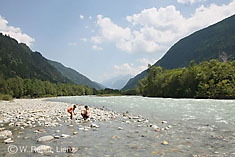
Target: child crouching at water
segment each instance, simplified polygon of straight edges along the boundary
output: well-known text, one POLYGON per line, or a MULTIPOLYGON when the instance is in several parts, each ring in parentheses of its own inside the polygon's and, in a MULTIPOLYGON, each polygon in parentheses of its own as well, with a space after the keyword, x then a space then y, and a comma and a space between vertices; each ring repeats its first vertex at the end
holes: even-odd
POLYGON ((68 111, 69 114, 70 112, 70 118, 72 121, 73 115, 74 114, 75 115, 77 114, 73 111, 76 109, 76 105, 71 106, 73 107, 69 107, 67 111, 68 111))
POLYGON ((81 114, 84 120, 88 119, 90 117, 90 113, 89 108, 88 106, 85 106, 85 110, 82 111, 81 114))

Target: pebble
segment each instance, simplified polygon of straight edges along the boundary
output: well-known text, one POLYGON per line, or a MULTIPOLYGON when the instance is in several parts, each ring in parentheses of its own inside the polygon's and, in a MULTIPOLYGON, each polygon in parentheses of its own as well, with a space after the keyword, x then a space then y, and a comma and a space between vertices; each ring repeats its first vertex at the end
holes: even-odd
POLYGON ((111 138, 116 139, 121 138, 118 136, 116 135, 111 138))
POLYGON ((158 129, 155 130, 156 132, 160 132, 162 130, 158 128, 158 129))
POLYGON ((154 129, 158 129, 160 128, 156 125, 155 125, 150 126, 154 129))
POLYGON ((47 135, 49 136, 44 136, 37 139, 37 142, 44 142, 53 140, 55 138, 53 136, 47 135))
POLYGON ((9 139, 4 140, 5 145, 6 144, 13 143, 14 142, 11 138, 7 138, 9 139))
POLYGON ((139 119, 139 117, 129 117, 129 119, 139 119))
POLYGON ((84 130, 86 128, 80 128, 77 130, 84 130))
POLYGON ((73 132, 73 135, 77 135, 79 133, 77 132, 73 132))
POLYGON ((162 124, 166 124, 168 122, 166 121, 162 121, 162 124))
POLYGON ((44 129, 38 129, 38 132, 42 132, 40 133, 45 132, 47 131, 44 129))
POLYGON ((165 127, 165 130, 169 130, 169 127, 165 127))
POLYGON ((167 145, 170 144, 166 141, 163 141, 162 143, 163 145, 167 145))
POLYGON ((91 127, 94 128, 99 128, 99 126, 95 124, 91 124, 91 127))
POLYGON ((66 138, 70 137, 70 135, 64 134, 61 135, 62 138, 66 138))
POLYGON ((12 132, 9 130, 3 130, 5 131, 1 131, 0 134, 0 140, 3 139, 7 139, 7 138, 12 136, 12 132))
POLYGON ((9 123, 9 126, 12 127, 14 126, 14 123, 9 123))
POLYGON ((59 136, 54 136, 55 139, 59 139, 61 137, 59 136))
POLYGON ((118 127, 118 130, 123 130, 123 128, 122 127, 118 127))

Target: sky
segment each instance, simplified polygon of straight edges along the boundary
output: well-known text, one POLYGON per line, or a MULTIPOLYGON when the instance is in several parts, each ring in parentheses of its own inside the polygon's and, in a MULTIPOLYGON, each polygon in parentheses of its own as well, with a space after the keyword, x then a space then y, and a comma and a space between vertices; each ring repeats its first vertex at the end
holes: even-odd
POLYGON ((37 51, 47 58, 61 63, 67 67, 71 67, 94 81, 100 82, 117 76, 130 74, 134 76, 146 69, 148 64, 153 64, 163 56, 171 46, 184 37, 196 31, 218 22, 230 16, 235 14, 235 0, 68 0, 22 0, 18 1, 14 0, 0 0, 0 32, 7 34, 14 38, 19 42, 26 43, 33 51, 37 51))

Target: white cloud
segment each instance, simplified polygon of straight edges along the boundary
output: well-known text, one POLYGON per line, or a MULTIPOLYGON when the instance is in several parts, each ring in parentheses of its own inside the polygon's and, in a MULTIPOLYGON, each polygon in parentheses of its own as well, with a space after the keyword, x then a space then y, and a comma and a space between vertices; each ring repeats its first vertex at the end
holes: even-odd
POLYGON ((102 37, 100 36, 93 36, 92 38, 91 36, 91 41, 96 44, 101 44, 102 42, 102 37))
POLYGON ((98 51, 102 51, 104 49, 102 47, 95 45, 94 46, 93 44, 92 49, 98 51))
POLYGON ((114 77, 122 75, 127 75, 129 74, 134 76, 136 75, 147 68, 147 66, 141 65, 142 66, 137 66, 137 67, 132 64, 125 63, 121 65, 114 65, 114 73, 113 73, 108 77, 114 77))
POLYGON ((121 65, 114 65, 114 69, 115 71, 113 75, 119 76, 120 75, 126 75, 130 74, 133 75, 133 76, 146 69, 146 67, 144 66, 140 66, 136 67, 132 64, 125 63, 121 65))
POLYGON ((155 59, 151 59, 141 58, 142 59, 137 59, 137 63, 138 62, 142 64, 147 67, 149 63, 150 64, 152 65, 157 61, 155 59))
POLYGON ((194 3, 206 1, 208 0, 177 0, 178 3, 183 3, 184 4, 189 3, 193 4, 194 3))
MULTIPOLYGON (((115 46, 123 51, 131 53, 135 52, 150 53, 162 53, 166 51, 171 45, 181 38, 185 37, 193 32, 208 26, 234 14, 235 14, 235 0, 227 5, 220 5, 212 4, 207 7, 201 6, 195 10, 194 14, 187 18, 182 15, 175 7, 171 5, 164 8, 155 8, 145 9, 139 13, 131 15, 126 17, 127 21, 133 25, 133 28, 128 27, 124 28, 114 23, 110 18, 104 17, 101 15, 97 15, 97 25, 99 29, 99 33, 91 38, 91 41, 96 44, 101 44, 105 42, 111 42, 115 44, 115 46)), ((195 0, 191 2, 196 2, 195 0)))
POLYGON ((153 42, 147 40, 149 39, 145 39, 143 35, 137 31, 131 32, 131 29, 127 27, 123 28, 113 23, 110 18, 103 18, 103 16, 98 14, 97 19, 98 17, 97 24, 100 29, 99 35, 95 36, 93 36, 90 40, 96 44, 100 44, 104 42, 111 42, 115 43, 116 47, 121 49, 121 50, 129 52, 138 51, 144 51, 151 52, 162 48, 157 44, 153 42))
POLYGON ((87 38, 81 38, 80 40, 84 42, 87 42, 87 38))
POLYGON ((140 58, 142 59, 137 59, 135 64, 124 63, 120 65, 114 65, 113 68, 114 69, 112 73, 104 74, 105 81, 107 79, 108 79, 119 76, 124 75, 132 75, 134 76, 143 71, 147 69, 148 64, 149 64, 153 65, 156 61, 152 59, 140 58))
POLYGON ((92 18, 92 16, 89 16, 90 21, 92 18))
POLYGON ((102 15, 98 15, 97 17, 98 19, 97 24, 101 29, 100 28, 100 33, 103 39, 103 40, 112 41, 117 41, 121 39, 126 40, 130 39, 131 33, 130 29, 128 28, 123 28, 113 23, 110 18, 103 18, 102 15))
POLYGON ((80 19, 84 19, 84 16, 80 14, 80 19))
POLYGON ((29 46, 33 45, 32 44, 35 40, 33 38, 26 34, 22 33, 21 29, 13 26, 8 26, 8 21, 4 19, 4 18, 0 16, 0 32, 5 35, 9 35, 10 37, 14 38, 20 43, 24 43, 29 46))
POLYGON ((75 42, 72 42, 68 43, 68 46, 77 46, 77 43, 75 42))

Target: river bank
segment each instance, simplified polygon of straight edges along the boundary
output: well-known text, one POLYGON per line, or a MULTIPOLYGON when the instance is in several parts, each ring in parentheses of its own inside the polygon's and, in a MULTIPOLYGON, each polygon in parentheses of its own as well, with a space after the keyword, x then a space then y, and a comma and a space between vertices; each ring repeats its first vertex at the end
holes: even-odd
MULTIPOLYGON (((78 144, 76 141, 72 142, 68 139, 79 138, 80 141, 90 139, 89 137, 83 137, 90 133, 91 137, 98 136, 106 141, 107 139, 117 140, 123 137, 122 130, 126 129, 125 124, 134 127, 143 127, 147 129, 151 128, 150 130, 158 132, 170 129, 172 126, 166 124, 161 128, 154 124, 150 124, 148 119, 145 118, 140 115, 133 115, 126 113, 119 113, 105 109, 104 107, 98 108, 94 107, 90 107, 91 117, 88 121, 84 121, 80 116, 80 112, 84 109, 84 105, 79 104, 77 109, 74 111, 78 114, 71 121, 67 112, 67 108, 73 105, 72 103, 56 102, 47 101, 46 97, 41 99, 15 99, 12 101, 0 101, 0 129, 1 155, 6 156, 17 153, 18 156, 30 155, 32 153, 36 153, 47 155, 51 155, 55 154, 61 156, 65 153, 73 153, 79 152, 85 155, 89 154, 85 149, 81 150, 83 146, 81 146, 82 142, 78 144), (114 134, 112 137, 106 138, 106 132, 111 130, 114 129, 114 134), (27 147, 26 151, 20 147, 27 147)), ((135 129, 133 129, 134 133, 139 135, 140 138, 145 136, 135 129)), ((162 141, 162 145, 167 145, 168 141, 162 141)), ((101 156, 105 155, 105 152, 100 152, 101 156)), ((136 147, 135 145, 131 145, 132 147, 136 147)), ((162 124, 167 122, 162 121, 162 124)))
POLYGON ((68 156, 72 155, 79 156, 181 156, 235 156, 235 132, 233 113, 234 101, 196 100, 161 99, 137 97, 106 97, 84 96, 82 97, 66 97, 39 99, 16 99, 10 102, 4 101, 0 101, 0 156, 10 156, 14 155, 21 156, 41 156, 41 154, 52 156, 68 156), (89 105, 92 117, 88 122, 81 119, 80 114, 85 105, 89 105), (71 121, 66 109, 74 104, 79 104, 75 112, 79 114, 71 121))

